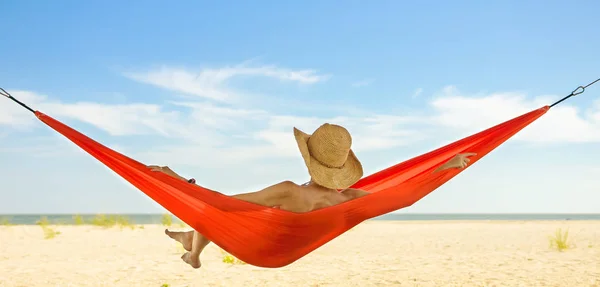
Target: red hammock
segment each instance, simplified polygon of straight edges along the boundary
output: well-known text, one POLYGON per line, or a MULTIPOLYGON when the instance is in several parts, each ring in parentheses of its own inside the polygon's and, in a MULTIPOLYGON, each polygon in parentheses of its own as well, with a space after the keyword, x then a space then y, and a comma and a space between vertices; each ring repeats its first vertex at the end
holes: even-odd
POLYGON ((171 177, 165 174, 149 171, 146 165, 108 148, 58 121, 38 111, 33 112, 39 119, 96 158, 180 219, 228 252, 246 263, 261 267, 281 267, 292 263, 363 221, 409 206, 413 204, 461 172, 457 169, 434 173, 435 169, 458 153, 473 152, 478 154, 470 159, 474 163, 544 114, 549 110, 548 105, 483 131, 363 178, 352 187, 372 193, 363 197, 334 206, 306 213, 297 213, 266 207, 243 201, 171 177))

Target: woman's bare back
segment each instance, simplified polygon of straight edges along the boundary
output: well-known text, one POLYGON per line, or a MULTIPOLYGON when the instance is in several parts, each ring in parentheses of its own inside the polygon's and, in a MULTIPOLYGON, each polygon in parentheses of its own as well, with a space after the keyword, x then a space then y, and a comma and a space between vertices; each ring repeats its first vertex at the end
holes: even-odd
POLYGON ((308 184, 306 185, 300 185, 294 184, 289 186, 288 195, 281 198, 279 204, 272 207, 274 207, 289 211, 301 213, 320 209, 336 205, 367 194, 365 191, 354 189, 349 189, 339 192, 336 190, 328 189, 315 185, 308 184))

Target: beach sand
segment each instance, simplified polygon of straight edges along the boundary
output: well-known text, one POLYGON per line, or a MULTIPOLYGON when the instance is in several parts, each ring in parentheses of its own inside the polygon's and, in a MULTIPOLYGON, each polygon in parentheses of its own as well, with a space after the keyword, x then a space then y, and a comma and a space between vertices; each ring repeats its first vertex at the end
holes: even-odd
POLYGON ((203 268, 195 270, 181 261, 182 248, 163 233, 165 226, 147 225, 142 229, 114 228, 106 229, 94 226, 50 226, 61 233, 54 238, 45 240, 41 226, 0 226, 0 286, 95 286, 241 286, 519 286, 600 286, 600 221, 514 221, 510 222, 488 221, 413 221, 409 222, 369 221, 358 226, 291 265, 277 269, 267 269, 244 265, 223 264, 221 250, 214 244, 209 245, 202 257, 203 268), (549 248, 549 238, 558 228, 569 229, 569 240, 573 247, 562 252, 549 248))

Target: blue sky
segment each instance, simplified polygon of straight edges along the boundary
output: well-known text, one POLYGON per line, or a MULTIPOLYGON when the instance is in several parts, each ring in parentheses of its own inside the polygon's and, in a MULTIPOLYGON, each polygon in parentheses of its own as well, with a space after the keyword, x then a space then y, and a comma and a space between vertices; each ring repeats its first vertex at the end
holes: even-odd
MULTIPOLYGON (((307 181, 308 175, 293 140, 292 126, 310 133, 324 121, 346 126, 353 135, 355 151, 369 174, 554 101, 600 76, 597 52, 600 48, 595 28, 600 26, 598 1, 423 1, 412 3, 397 1, 218 1, 182 1, 167 4, 163 1, 62 1, 58 4, 35 1, 3 1, 0 54, 0 85, 25 102, 117 150, 149 164, 168 165, 184 176, 196 178, 200 184, 227 194, 253 191, 288 178, 299 183, 307 181)), ((485 159, 404 212, 434 213, 449 212, 600 212, 600 85, 557 107, 485 159)), ((162 212, 162 208, 12 102, 0 99, 0 213, 162 212)))

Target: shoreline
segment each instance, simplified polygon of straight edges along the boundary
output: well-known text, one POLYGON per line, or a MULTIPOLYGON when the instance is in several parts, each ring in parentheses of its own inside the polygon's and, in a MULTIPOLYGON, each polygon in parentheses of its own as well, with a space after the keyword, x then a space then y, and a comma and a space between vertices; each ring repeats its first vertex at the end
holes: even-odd
MULTIPOLYGON (((424 224, 428 223, 435 224, 454 224, 465 223, 472 224, 483 223, 481 224, 497 223, 501 224, 504 223, 508 224, 519 223, 567 223, 571 222, 582 223, 592 223, 600 224, 600 219, 572 219, 568 220, 552 219, 475 219, 446 219, 448 220, 429 219, 393 220, 376 220, 370 219, 358 224, 358 225, 369 224, 396 224, 400 223, 407 224, 424 224)), ((138 223, 133 222, 122 225, 115 224, 109 228, 121 226, 126 227, 130 225, 135 226, 151 226, 178 227, 182 225, 189 226, 182 222, 177 222, 170 225, 166 225, 159 223, 138 223)), ((95 223, 84 223, 80 224, 74 223, 49 223, 41 225, 48 226, 67 226, 82 227, 87 226, 92 227, 107 228, 106 226, 94 224, 95 223)), ((0 224, 0 227, 31 226, 39 226, 39 223, 24 224, 12 223, 7 224, 0 224)))
MULTIPOLYGON (((43 224, 64 225, 74 225, 87 224, 107 226, 112 225, 126 225, 133 224, 137 225, 158 224, 166 225, 171 224, 178 225, 185 224, 175 216, 168 214, 5 214, 0 216, 0 226, 5 225, 38 225, 41 221, 43 224)), ((465 222, 480 221, 485 222, 496 221, 500 222, 529 221, 537 221, 541 222, 548 221, 600 221, 600 214, 538 214, 534 213, 528 214, 427 214, 393 214, 393 213, 365 220, 365 222, 396 221, 408 222, 412 221, 419 222, 465 222)))

